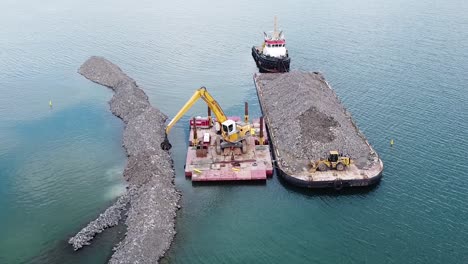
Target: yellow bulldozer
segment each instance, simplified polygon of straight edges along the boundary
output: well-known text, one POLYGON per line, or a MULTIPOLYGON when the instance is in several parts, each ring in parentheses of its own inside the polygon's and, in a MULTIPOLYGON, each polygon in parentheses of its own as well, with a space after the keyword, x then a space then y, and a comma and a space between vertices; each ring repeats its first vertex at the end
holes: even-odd
POLYGON ((339 171, 342 171, 351 164, 351 160, 348 156, 344 156, 337 151, 335 150, 334 150, 329 152, 329 156, 325 159, 321 159, 317 161, 313 162, 311 162, 311 166, 313 171, 317 170, 322 171, 326 171, 331 169, 335 169, 339 171))

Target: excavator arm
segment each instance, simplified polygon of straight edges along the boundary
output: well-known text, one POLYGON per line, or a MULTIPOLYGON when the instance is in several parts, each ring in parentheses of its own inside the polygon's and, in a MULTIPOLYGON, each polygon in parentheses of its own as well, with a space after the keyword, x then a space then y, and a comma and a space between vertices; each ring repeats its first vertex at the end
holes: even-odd
POLYGON ((172 147, 168 140, 167 136, 173 127, 180 119, 193 105, 198 99, 202 98, 214 114, 216 118, 217 122, 222 123, 227 120, 227 118, 222 109, 215 99, 209 93, 205 87, 201 87, 195 91, 195 92, 192 96, 179 111, 166 127, 165 132, 165 138, 160 147, 164 150, 168 150, 172 147))

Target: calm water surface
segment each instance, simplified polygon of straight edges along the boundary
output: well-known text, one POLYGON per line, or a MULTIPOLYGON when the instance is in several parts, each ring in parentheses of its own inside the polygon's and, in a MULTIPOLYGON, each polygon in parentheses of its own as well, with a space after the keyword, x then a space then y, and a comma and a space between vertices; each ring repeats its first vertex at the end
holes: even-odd
POLYGON ((260 114, 252 79, 256 67, 250 55, 250 46, 261 43, 262 31, 272 29, 273 15, 277 15, 287 38, 293 70, 319 70, 323 72, 385 163, 384 180, 375 188, 363 191, 345 191, 339 195, 327 192, 296 189, 285 184, 276 176, 263 185, 232 185, 194 186, 183 177, 187 131, 185 124, 190 116, 204 113, 206 106, 200 102, 175 128, 171 137, 177 175, 176 184, 183 194, 182 207, 178 215, 176 239, 164 263, 468 263, 468 165, 463 158, 468 156, 468 3, 464 0, 328 1, 195 1, 99 1, 24 1, 2 0, 0 4, 0 202, 0 263, 104 263, 112 253, 111 249, 124 230, 117 227, 99 236, 94 245, 75 254, 66 243, 67 238, 109 205, 125 188, 121 175, 125 162, 125 154, 121 146, 123 123, 109 112, 107 103, 112 92, 86 80, 75 72, 90 55, 101 55, 117 63, 144 88, 153 104, 172 117, 198 86, 205 85, 230 115, 242 114, 244 100, 250 102, 251 116, 260 114), (395 139, 395 147, 389 148, 389 139, 395 139), (52 110, 48 105, 49 100, 54 101, 52 110))

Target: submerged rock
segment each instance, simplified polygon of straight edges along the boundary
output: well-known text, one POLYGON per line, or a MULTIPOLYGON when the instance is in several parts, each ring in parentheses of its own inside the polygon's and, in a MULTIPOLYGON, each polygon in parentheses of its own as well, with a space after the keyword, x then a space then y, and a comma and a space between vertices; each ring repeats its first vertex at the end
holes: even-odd
POLYGON ((115 251, 109 262, 114 263, 157 263, 168 249, 175 234, 175 218, 179 205, 180 193, 175 189, 174 180, 175 175, 171 158, 168 152, 161 150, 160 145, 165 136, 165 122, 167 118, 159 109, 152 107, 144 91, 138 87, 135 81, 129 77, 117 66, 102 57, 91 57, 79 69, 80 74, 92 81, 110 88, 116 92, 110 102, 110 108, 113 114, 124 120, 123 144, 128 156, 128 162, 124 172, 124 178, 128 181, 129 185, 127 192, 95 220, 90 223, 68 241, 76 250, 90 243, 94 236, 106 228, 116 225, 122 217, 121 212, 128 207, 126 220, 127 230, 125 237, 114 249, 115 251))

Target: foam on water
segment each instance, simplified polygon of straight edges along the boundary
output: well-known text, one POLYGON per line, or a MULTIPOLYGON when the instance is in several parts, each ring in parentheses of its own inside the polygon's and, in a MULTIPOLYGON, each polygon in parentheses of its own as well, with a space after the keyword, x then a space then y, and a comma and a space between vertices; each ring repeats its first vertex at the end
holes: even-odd
POLYGON ((105 191, 104 195, 104 199, 107 200, 113 200, 118 197, 125 193, 126 189, 126 185, 121 183, 120 183, 112 186, 108 187, 107 191, 105 191))
POLYGON ((106 178, 106 179, 111 180, 120 180, 122 176, 123 172, 123 167, 119 166, 115 166, 106 170, 105 174, 106 178))

